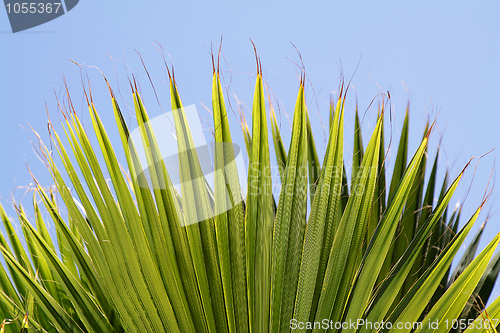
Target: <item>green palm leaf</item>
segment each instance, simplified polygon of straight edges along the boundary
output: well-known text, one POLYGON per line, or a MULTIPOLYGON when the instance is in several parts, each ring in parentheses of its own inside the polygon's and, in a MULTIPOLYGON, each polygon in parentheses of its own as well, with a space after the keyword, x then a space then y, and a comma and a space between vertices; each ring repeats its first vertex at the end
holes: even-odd
POLYGON ((354 112, 354 140, 351 178, 347 179, 344 157, 344 123, 347 89, 341 83, 339 99, 329 105, 329 127, 326 151, 321 165, 306 104, 305 76, 301 77, 294 111, 290 143, 284 142, 274 109, 266 105, 262 66, 257 56, 257 72, 252 107, 251 130, 242 115, 243 138, 249 158, 248 172, 243 174, 236 162, 240 150, 230 134, 231 112, 227 111, 220 69, 213 58, 212 103, 214 148, 211 164, 214 180, 206 179, 203 150, 196 146, 198 134, 189 123, 189 109, 183 106, 173 71, 167 66, 172 111, 170 128, 158 127, 146 111, 136 80, 130 83, 136 124, 128 124, 109 83, 108 88, 120 141, 116 147, 93 103, 91 91, 84 91, 90 115, 89 128, 75 112, 68 92, 59 132, 49 121, 51 145, 40 144, 39 152, 52 176, 54 187, 46 190, 36 180, 31 207, 13 203, 17 219, 11 218, 0 204, 0 216, 7 234, 0 234, 0 251, 4 260, 0 265, 0 332, 158 332, 203 333, 360 332, 416 331, 493 332, 500 316, 500 302, 498 298, 484 309, 500 270, 500 255, 493 255, 499 235, 476 257, 484 224, 450 275, 451 264, 480 213, 484 201, 460 230, 461 207, 448 209, 466 168, 448 185, 448 170, 442 180, 438 179, 438 155, 428 163, 429 125, 415 153, 409 156, 409 106, 407 109, 394 165, 386 165, 387 149, 384 142, 384 100, 378 111, 377 123, 365 148, 357 106, 354 112), (180 186, 176 186, 167 158, 163 154, 166 133, 176 139, 180 186), (271 172, 270 145, 274 146, 279 173, 279 197, 273 194, 274 181, 271 172), (422 326, 372 328, 365 323, 416 323, 422 326), (436 183, 443 181, 438 198, 434 198, 436 183), (342 324, 361 321, 364 325, 354 327, 342 324), (386 185, 386 173, 393 176, 386 185), (468 324, 457 328, 453 323, 468 324))

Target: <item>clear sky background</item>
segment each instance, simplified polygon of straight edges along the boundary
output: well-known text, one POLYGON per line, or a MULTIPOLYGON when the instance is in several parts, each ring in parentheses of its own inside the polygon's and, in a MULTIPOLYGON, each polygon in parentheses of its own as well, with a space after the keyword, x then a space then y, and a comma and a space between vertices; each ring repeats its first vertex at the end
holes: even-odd
MULTIPOLYGON (((232 132, 237 143, 244 146, 238 123, 235 94, 249 118, 255 77, 255 60, 250 38, 255 42, 262 61, 264 78, 271 88, 274 102, 280 105, 279 117, 285 139, 289 139, 291 117, 298 89, 299 57, 291 41, 301 53, 308 77, 306 97, 319 154, 325 151, 324 127, 328 122, 328 100, 337 89, 342 75, 348 80, 353 76, 351 92, 348 98, 346 120, 346 159, 352 155, 353 114, 356 98, 363 117, 363 134, 366 145, 376 117, 376 108, 367 108, 375 96, 389 90, 392 98, 391 117, 386 116, 387 133, 386 144, 393 138, 388 164, 393 165, 407 101, 410 100, 410 151, 414 152, 423 134, 425 122, 437 118, 437 126, 432 136, 429 157, 433 159, 440 142, 439 174, 441 180, 446 168, 454 178, 471 157, 480 156, 496 148, 478 162, 475 158, 453 200, 452 206, 467 197, 463 210, 462 225, 480 203, 500 148, 500 2, 484 1, 474 3, 421 1, 304 2, 251 1, 241 5, 236 2, 110 1, 82 0, 73 10, 57 19, 24 32, 12 34, 5 11, 0 8, 0 200, 12 216, 11 195, 20 200, 32 181, 27 169, 27 165, 45 187, 51 184, 49 174, 33 152, 29 124, 47 141, 47 106, 53 123, 58 121, 56 94, 64 101, 63 75, 66 79, 75 107, 90 130, 90 123, 82 90, 81 70, 68 59, 99 68, 109 80, 131 122, 129 76, 133 73, 139 81, 149 113, 153 116, 163 113, 153 93, 137 52, 142 56, 156 88, 164 111, 170 110, 165 69, 162 56, 152 42, 160 43, 172 59, 181 96, 185 105, 196 104, 201 116, 210 121, 210 113, 201 105, 211 106, 211 44, 217 49, 222 35, 223 83, 230 94, 232 132)), ((120 143, 115 129, 110 100, 104 81, 96 69, 88 67, 85 72, 90 78, 94 101, 117 147, 120 143)), ((494 191, 472 234, 491 213, 481 248, 500 231, 498 192, 494 191)), ((31 196, 26 195, 23 202, 29 207, 31 196)))

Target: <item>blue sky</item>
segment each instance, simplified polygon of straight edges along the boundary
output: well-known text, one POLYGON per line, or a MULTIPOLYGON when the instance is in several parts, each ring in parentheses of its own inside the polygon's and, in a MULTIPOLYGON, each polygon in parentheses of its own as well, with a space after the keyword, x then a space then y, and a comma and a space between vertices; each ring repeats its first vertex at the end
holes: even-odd
MULTIPOLYGON (((5 11, 0 10, 0 97, 1 101, 0 136, 0 202, 9 208, 11 194, 20 199, 31 180, 26 164, 44 186, 50 186, 51 178, 33 152, 29 124, 46 140, 47 108, 53 122, 58 120, 56 95, 63 99, 63 75, 66 79, 77 112, 90 126, 82 90, 81 70, 70 59, 85 65, 98 67, 108 78, 126 112, 131 97, 126 75, 135 74, 143 91, 146 107, 152 116, 162 114, 137 53, 142 56, 160 97, 163 109, 169 109, 166 73, 162 57, 153 42, 160 43, 172 59, 181 96, 185 105, 195 104, 204 118, 211 119, 201 104, 210 106, 211 70, 210 46, 217 47, 223 35, 223 82, 230 93, 230 101, 235 112, 230 121, 236 141, 244 146, 238 126, 235 94, 249 115, 255 76, 255 60, 250 38, 255 42, 262 61, 264 76, 281 111, 279 117, 286 138, 289 134, 289 127, 298 88, 298 54, 291 42, 300 50, 309 80, 306 96, 319 153, 325 152, 323 125, 328 122, 328 102, 331 93, 336 91, 342 74, 347 79, 353 77, 346 118, 346 155, 352 149, 353 113, 356 93, 363 120, 365 145, 374 124, 376 109, 367 107, 377 94, 389 90, 392 98, 391 124, 393 141, 392 152, 394 157, 407 101, 410 100, 410 150, 414 151, 422 135, 426 120, 437 118, 437 126, 431 140, 430 159, 435 155, 437 143, 441 143, 440 176, 448 167, 452 176, 456 176, 469 159, 496 149, 469 168, 453 202, 462 202, 467 195, 462 222, 466 220, 480 203, 499 149, 500 97, 500 3, 491 1, 479 3, 418 1, 381 2, 377 1, 336 4, 321 1, 314 3, 297 2, 255 1, 244 4, 219 1, 209 2, 113 1, 82 0, 72 11, 52 21, 24 32, 12 34, 5 11)), ((95 68, 86 67, 96 106, 118 146, 109 96, 102 77, 95 68)), ((492 212, 482 246, 500 231, 497 194, 495 190, 477 226, 492 212)))

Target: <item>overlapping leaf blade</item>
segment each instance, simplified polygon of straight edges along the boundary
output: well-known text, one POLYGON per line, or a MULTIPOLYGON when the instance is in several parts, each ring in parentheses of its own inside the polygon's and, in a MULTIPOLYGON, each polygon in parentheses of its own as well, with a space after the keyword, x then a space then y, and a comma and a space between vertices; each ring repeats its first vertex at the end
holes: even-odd
POLYGON ((282 181, 280 197, 273 232, 273 252, 271 289, 270 332, 285 331, 292 317, 298 278, 306 218, 307 190, 307 179, 306 172, 308 151, 307 141, 308 129, 306 119, 306 109, 303 86, 301 85, 295 108, 292 131, 292 137, 288 154, 288 158, 282 181))

